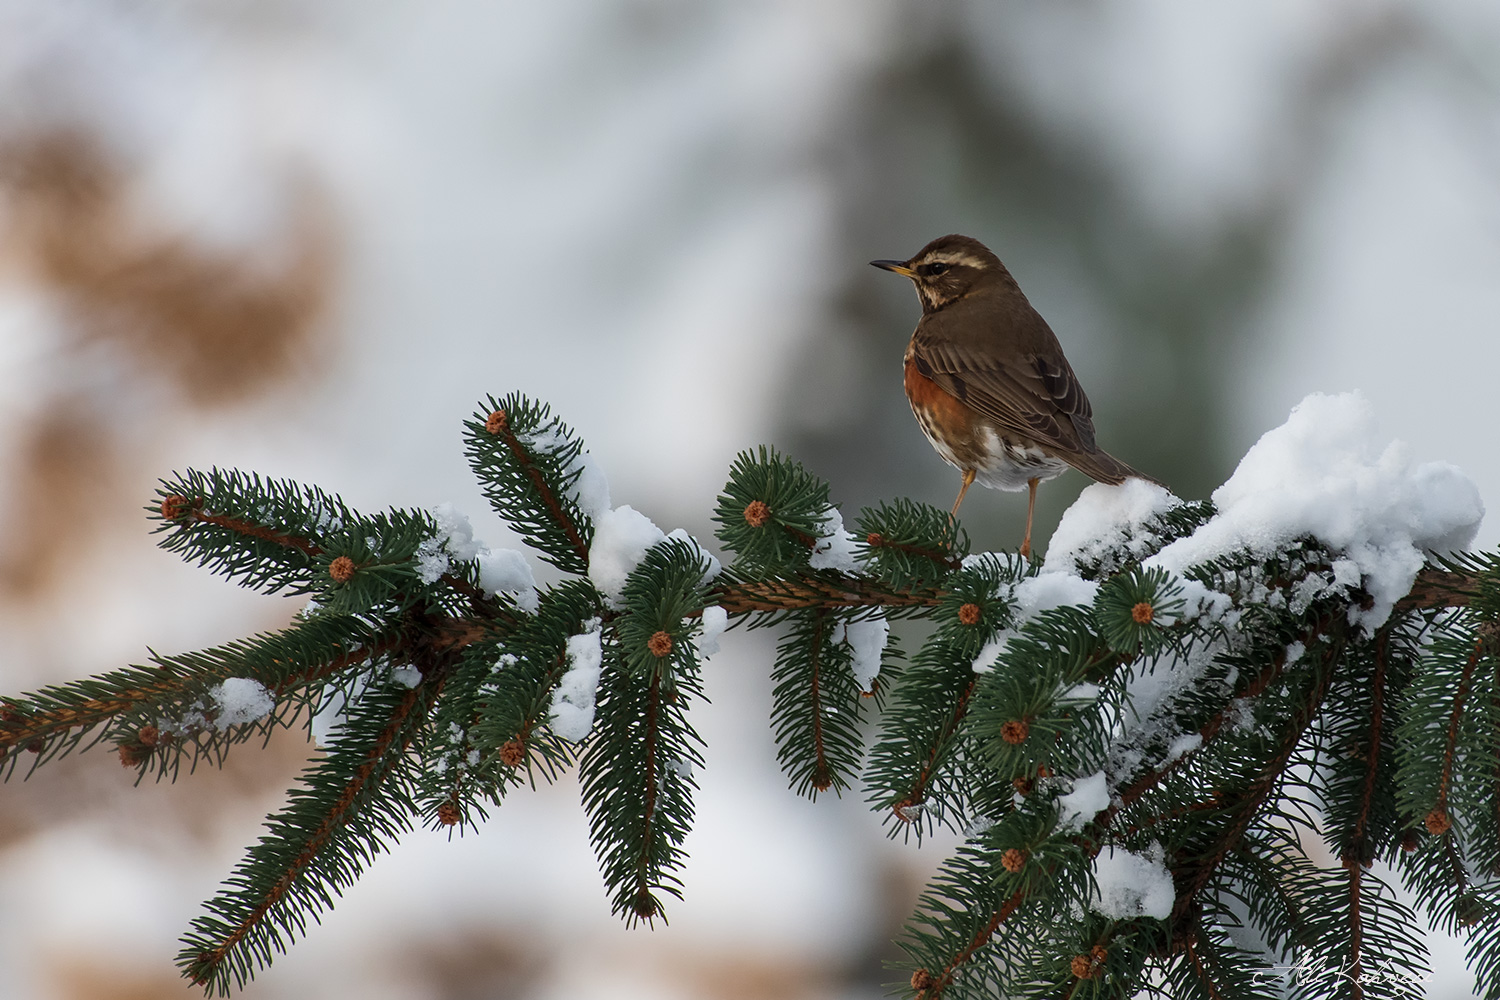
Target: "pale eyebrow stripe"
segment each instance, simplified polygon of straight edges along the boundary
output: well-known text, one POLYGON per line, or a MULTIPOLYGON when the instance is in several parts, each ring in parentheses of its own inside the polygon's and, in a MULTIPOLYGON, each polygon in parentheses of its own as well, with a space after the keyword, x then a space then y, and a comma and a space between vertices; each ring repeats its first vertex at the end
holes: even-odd
POLYGON ((921 263, 954 263, 974 267, 982 266, 980 260, 962 251, 946 251, 923 258, 921 263))

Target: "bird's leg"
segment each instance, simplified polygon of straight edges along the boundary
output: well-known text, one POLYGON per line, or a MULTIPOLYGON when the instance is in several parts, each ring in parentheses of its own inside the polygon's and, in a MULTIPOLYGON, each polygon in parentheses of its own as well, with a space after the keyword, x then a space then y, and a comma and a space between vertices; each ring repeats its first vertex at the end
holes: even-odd
POLYGON ((956 519, 957 512, 968 489, 974 481, 976 476, 976 471, 973 469, 965 469, 961 475, 961 487, 957 497, 950 513, 950 520, 956 519))
POLYGON ((1025 535, 1019 551, 1020 556, 1024 559, 1029 559, 1031 555, 1031 547, 1030 543, 1034 510, 1037 489, 1040 479, 1033 477, 1028 480, 1029 498, 1025 535))

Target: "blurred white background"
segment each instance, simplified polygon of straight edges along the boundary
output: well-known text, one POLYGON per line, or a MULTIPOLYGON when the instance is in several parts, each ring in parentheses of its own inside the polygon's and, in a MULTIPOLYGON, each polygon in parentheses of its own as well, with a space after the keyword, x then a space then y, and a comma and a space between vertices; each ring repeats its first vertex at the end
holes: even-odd
MULTIPOLYGON (((547 4, 442 0, 0 0, 0 683, 10 693, 287 623, 298 602, 247 594, 154 548, 139 511, 168 470, 219 465, 316 482, 364 509, 454 502, 493 545, 509 541, 466 472, 458 428, 484 394, 519 389, 548 401, 581 431, 611 476, 614 499, 709 538, 708 511, 736 450, 772 441, 830 479, 845 508, 901 494, 947 505, 956 479, 921 439, 898 387, 899 354, 919 310, 909 287, 864 262, 909 255, 934 235, 967 231, 998 251, 1060 336, 1093 399, 1102 445, 1196 498, 1224 480, 1245 448, 1309 391, 1359 388, 1419 456, 1457 461, 1492 499, 1500 496, 1491 386, 1500 351, 1500 7, 1489 0, 1057 0, 1048 4, 947 0, 556 0, 547 4)), ((696 718, 709 746, 685 899, 655 932, 627 931, 609 915, 572 785, 513 799, 476 835, 412 834, 244 996, 433 1000, 492 998, 878 998, 891 939, 947 844, 891 845, 857 800, 801 802, 777 775, 770 735, 767 639, 735 633, 708 669, 710 699, 696 718)), ((308 752, 293 736, 174 786, 133 788, 113 754, 95 751, 0 790, 0 996, 22 1000, 129 1000, 197 994, 175 979, 176 938, 249 842, 308 752)), ((1014 496, 982 494, 965 505, 979 547, 1014 546, 1022 517, 1014 496)), ((1459 946, 1440 940, 1433 998, 1469 996, 1459 946)), ((1042 491, 1042 538, 1084 482, 1074 474, 1042 491)))

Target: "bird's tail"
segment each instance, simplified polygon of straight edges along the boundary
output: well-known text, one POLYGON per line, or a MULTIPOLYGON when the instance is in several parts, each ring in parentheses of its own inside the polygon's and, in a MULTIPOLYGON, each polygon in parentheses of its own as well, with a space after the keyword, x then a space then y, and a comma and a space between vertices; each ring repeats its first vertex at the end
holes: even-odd
POLYGON ((1166 484, 1133 468, 1100 449, 1090 453, 1069 457, 1069 464, 1100 482, 1112 485, 1118 485, 1130 478, 1139 478, 1167 489, 1166 484))

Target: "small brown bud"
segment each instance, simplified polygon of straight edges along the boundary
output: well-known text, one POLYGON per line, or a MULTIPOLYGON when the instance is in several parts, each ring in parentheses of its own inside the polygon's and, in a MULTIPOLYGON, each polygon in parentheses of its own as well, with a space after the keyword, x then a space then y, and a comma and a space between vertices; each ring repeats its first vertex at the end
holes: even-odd
POLYGON ((1090 956, 1081 954, 1076 956, 1071 960, 1070 967, 1072 974, 1079 979, 1090 979, 1093 973, 1093 963, 1090 956))
POLYGON ((1150 603, 1142 601, 1134 605, 1131 612, 1131 616, 1134 622, 1142 625, 1151 623, 1154 617, 1154 608, 1150 603))
POLYGON ((137 737, 138 742, 148 747, 155 747, 159 741, 160 735, 158 728, 149 724, 142 727, 139 731, 137 737))
POLYGON ((166 496, 161 502, 160 507, 161 516, 167 520, 176 520, 183 516, 190 508, 191 504, 185 497, 174 495, 166 496))
POLYGON ((498 752, 500 759, 507 767, 514 768, 519 766, 525 761, 525 751, 523 743, 519 740, 510 740, 501 746, 498 752))
POLYGON ((1052 776, 1052 771, 1045 765, 1043 765, 1038 768, 1038 777, 1047 778, 1052 776))
POLYGON ((663 658, 671 653, 673 646, 673 640, 669 633, 659 630, 650 636, 647 642, 647 648, 656 658, 663 658))
POLYGON ((453 826, 459 824, 461 817, 461 813, 457 804, 451 800, 443 802, 438 808, 437 813, 438 821, 445 826, 453 826))
POLYGON ((824 773, 817 773, 812 780, 812 787, 816 790, 821 792, 829 790, 832 785, 831 777, 824 773))
POLYGON ((658 901, 647 891, 641 891, 632 903, 632 910, 636 916, 649 921, 659 914, 660 907, 658 901))
POLYGON ((1451 827, 1451 820, 1443 809, 1437 808, 1432 811, 1425 817, 1424 824, 1429 833, 1438 836, 1445 834, 1451 827))
POLYGON ((149 756, 149 749, 135 744, 127 743, 119 745, 118 752, 122 766, 129 768, 137 767, 141 763, 149 756))
POLYGON ((1415 852, 1419 845, 1419 836, 1415 830, 1409 829, 1403 833, 1401 841, 1401 848, 1404 852, 1409 853, 1415 852))
POLYGON ((337 583, 347 583, 354 575, 357 567, 352 559, 347 556, 339 556, 331 561, 328 571, 331 578, 337 583))
POLYGON ((38 737, 27 742, 23 747, 28 753, 39 754, 45 749, 46 744, 44 739, 38 737))
POLYGON ((960 623, 966 626, 973 626, 980 622, 982 615, 982 611, 979 605, 971 602, 962 605, 958 611, 958 619, 960 623))
POLYGON ((1107 960, 1108 954, 1106 949, 1099 945, 1095 945, 1091 950, 1091 957, 1096 964, 1102 964, 1107 960))
POLYGON ((1029 794, 1033 791, 1034 784, 1031 779, 1023 777, 1019 777, 1013 780, 1013 786, 1018 793, 1024 796, 1029 794))
POLYGON ((1002 855, 1001 862, 1006 871, 1014 874, 1018 873, 1025 867, 1028 857, 1028 852, 1013 848, 1005 851, 1002 855))
POLYGON ((1012 745, 1018 745, 1024 742, 1029 734, 1029 724, 1024 720, 1010 720, 1003 724, 1001 734, 1003 740, 1012 745))
POLYGON ((763 501, 754 500, 744 509, 744 519, 750 526, 758 528, 766 524, 770 516, 770 509, 763 501))
POLYGON ((910 982, 911 988, 919 993, 932 987, 936 981, 932 974, 926 968, 919 968, 913 972, 910 982))
POLYGON ((494 435, 499 433, 507 427, 508 421, 507 415, 504 410, 497 409, 488 415, 484 426, 487 433, 494 435))
POLYGON ((869 532, 866 539, 867 544, 873 547, 880 546, 883 542, 883 536, 877 532, 869 532))

